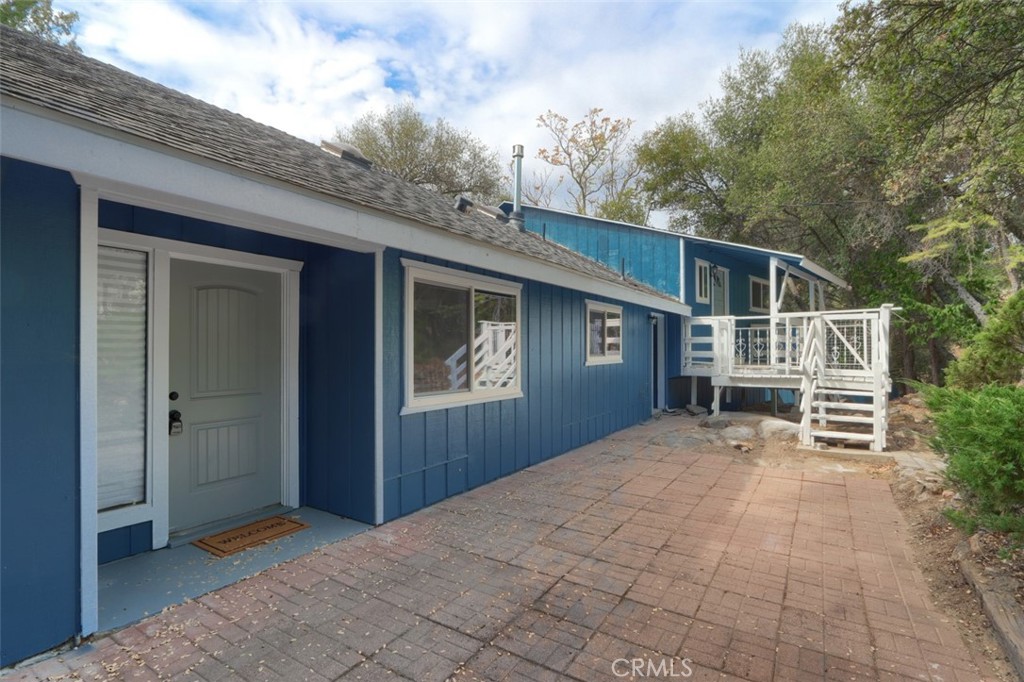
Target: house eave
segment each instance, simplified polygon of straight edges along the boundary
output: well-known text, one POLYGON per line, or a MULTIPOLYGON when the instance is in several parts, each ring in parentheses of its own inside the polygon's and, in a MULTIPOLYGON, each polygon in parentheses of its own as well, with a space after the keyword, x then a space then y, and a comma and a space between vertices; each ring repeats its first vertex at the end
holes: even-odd
POLYGON ((188 155, 94 124, 46 110, 30 103, 3 97, 2 153, 11 157, 69 171, 81 185, 95 190, 104 198, 366 253, 392 247, 588 292, 673 313, 690 315, 690 306, 622 284, 595 278, 555 263, 456 234, 400 216, 351 203, 188 155))

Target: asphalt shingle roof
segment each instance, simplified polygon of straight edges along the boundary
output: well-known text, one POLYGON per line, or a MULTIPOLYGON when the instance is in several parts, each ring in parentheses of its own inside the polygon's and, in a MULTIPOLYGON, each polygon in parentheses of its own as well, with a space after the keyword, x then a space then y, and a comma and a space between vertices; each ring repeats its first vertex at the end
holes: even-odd
POLYGON ((655 297, 671 300, 641 284, 621 277, 616 272, 577 253, 476 212, 456 212, 452 200, 376 169, 333 155, 304 140, 76 52, 46 42, 7 27, 0 27, 0 94, 196 157, 349 203, 409 219, 429 229, 436 229, 491 245, 655 297))

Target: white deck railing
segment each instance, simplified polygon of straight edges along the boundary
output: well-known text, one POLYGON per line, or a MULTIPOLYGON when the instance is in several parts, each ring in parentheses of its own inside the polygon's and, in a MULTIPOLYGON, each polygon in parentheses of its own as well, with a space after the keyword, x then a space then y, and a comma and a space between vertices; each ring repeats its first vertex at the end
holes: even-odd
POLYGON ((716 387, 712 408, 717 414, 721 386, 738 386, 775 388, 791 388, 800 392, 802 443, 812 445, 816 439, 845 438, 870 441, 871 449, 881 451, 885 447, 887 424, 887 399, 891 384, 889 374, 889 331, 892 305, 876 309, 791 313, 768 316, 733 317, 723 316, 690 318, 684 322, 683 375, 712 377, 712 385, 716 387), (871 433, 832 430, 829 424, 870 424, 871 433), (870 411, 870 417, 849 412, 870 411))
POLYGON ((722 316, 689 318, 684 324, 683 374, 704 376, 769 377, 804 377, 813 358, 817 361, 817 370, 828 376, 872 378, 880 366, 888 373, 888 340, 891 305, 877 309, 784 313, 774 316, 722 316), (807 339, 813 339, 814 347, 807 349, 807 339))

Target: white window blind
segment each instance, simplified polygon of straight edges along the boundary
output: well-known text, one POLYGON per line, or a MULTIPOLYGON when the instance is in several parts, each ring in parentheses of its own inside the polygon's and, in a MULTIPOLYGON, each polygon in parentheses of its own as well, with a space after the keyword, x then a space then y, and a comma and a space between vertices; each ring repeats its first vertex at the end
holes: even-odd
POLYGON ((99 511, 142 502, 146 500, 147 405, 148 255, 143 252, 100 246, 98 255, 97 330, 98 352, 97 364, 98 380, 97 412, 98 424, 98 507, 99 511))

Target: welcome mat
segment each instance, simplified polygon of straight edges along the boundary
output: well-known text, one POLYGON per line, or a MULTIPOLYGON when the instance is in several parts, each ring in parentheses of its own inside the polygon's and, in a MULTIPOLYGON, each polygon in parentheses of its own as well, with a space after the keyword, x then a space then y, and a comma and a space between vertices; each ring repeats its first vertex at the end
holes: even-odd
POLYGON ((192 544, 219 557, 225 557, 255 546, 274 540, 309 527, 306 523, 293 519, 280 516, 276 516, 247 524, 237 528, 208 536, 195 540, 192 544))

